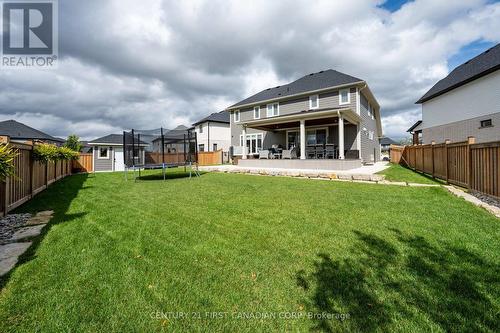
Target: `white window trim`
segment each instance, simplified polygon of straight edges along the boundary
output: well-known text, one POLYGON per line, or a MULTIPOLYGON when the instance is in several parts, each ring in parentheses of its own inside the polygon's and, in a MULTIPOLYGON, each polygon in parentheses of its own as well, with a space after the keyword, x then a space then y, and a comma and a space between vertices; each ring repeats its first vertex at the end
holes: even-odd
MULTIPOLYGON (((263 132, 258 132, 260 133, 256 133, 246 134, 247 137, 250 137, 250 140, 252 140, 254 136, 255 137, 256 142, 259 135, 261 136, 262 147, 261 147, 263 150, 264 136, 263 132)), ((243 136, 241 133, 240 135, 240 146, 246 149, 246 140, 243 140, 243 136), (241 145, 242 144, 243 142, 243 145, 241 145)), ((255 155, 259 153, 258 146, 256 149, 256 153, 251 153, 251 147, 249 147, 248 151, 248 155, 255 155)))
POLYGON ((318 109, 319 107, 319 95, 313 95, 309 97, 309 109, 318 109), (316 97, 316 102, 317 102, 315 107, 312 106, 312 98, 315 97, 316 97))
POLYGON ((254 114, 254 119, 260 119, 261 117, 261 113, 260 106, 255 106, 253 110, 254 114), (256 117, 256 111, 258 111, 258 117, 256 117))
POLYGON ((234 112, 234 121, 235 123, 239 123, 241 119, 241 115, 239 110, 238 110, 234 112))
MULTIPOLYGON (((267 117, 274 117, 279 116, 280 112, 279 110, 280 108, 279 102, 274 102, 276 103, 270 103, 266 105, 266 109, 267 117), (270 114, 269 111, 269 106, 273 106, 273 105, 277 105, 277 114, 270 114)), ((274 112, 274 106, 273 108, 272 108, 274 112)))
POLYGON ((343 89, 339 90, 339 105, 346 105, 351 103, 350 91, 349 87, 348 89, 343 89), (343 92, 347 92, 348 99, 347 102, 342 102, 342 94, 343 92))
POLYGON ((98 147, 97 156, 98 159, 110 159, 109 153, 110 151, 110 147, 98 147), (101 157, 101 149, 106 149, 106 155, 105 157, 101 157))

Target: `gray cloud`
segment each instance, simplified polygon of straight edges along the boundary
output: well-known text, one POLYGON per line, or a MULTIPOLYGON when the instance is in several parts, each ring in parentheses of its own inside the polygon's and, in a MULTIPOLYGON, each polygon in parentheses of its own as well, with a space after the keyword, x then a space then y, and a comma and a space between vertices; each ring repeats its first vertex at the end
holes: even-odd
POLYGON ((447 74, 447 59, 465 45, 479 39, 500 42, 500 4, 489 4, 483 0, 447 1, 415 0, 393 14, 377 7, 378 1, 363 0, 346 2, 332 1, 192 1, 66 0, 60 2, 60 56, 59 69, 51 71, 0 71, 0 119, 14 118, 58 136, 76 133, 87 139, 133 127, 138 128, 173 127, 180 124, 190 124, 199 118, 223 108, 259 90, 289 81, 311 72, 332 68, 367 80, 382 106, 385 133, 394 136, 402 136, 406 128, 419 118, 419 107, 413 104, 433 83, 447 74))

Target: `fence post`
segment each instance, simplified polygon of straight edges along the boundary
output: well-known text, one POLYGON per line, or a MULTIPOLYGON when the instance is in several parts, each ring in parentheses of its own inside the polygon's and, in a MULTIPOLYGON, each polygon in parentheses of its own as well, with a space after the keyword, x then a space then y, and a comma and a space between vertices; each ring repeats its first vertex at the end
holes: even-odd
POLYGON ((468 189, 471 190, 472 186, 472 152, 471 145, 475 144, 475 137, 471 136, 469 138, 468 136, 467 147, 467 173, 466 171, 467 177, 468 189))
POLYGON ((34 158, 33 154, 34 144, 35 143, 31 142, 31 148, 29 151, 29 165, 30 183, 30 198, 34 197, 33 196, 33 190, 34 172, 34 158))
POLYGON ((435 170, 434 153, 434 149, 435 141, 431 141, 431 156, 432 172, 432 177, 435 178, 435 170))
POLYGON ((445 147, 444 145, 445 151, 445 179, 448 184, 449 174, 448 155, 448 145, 452 142, 448 139, 446 140, 445 141, 445 147))

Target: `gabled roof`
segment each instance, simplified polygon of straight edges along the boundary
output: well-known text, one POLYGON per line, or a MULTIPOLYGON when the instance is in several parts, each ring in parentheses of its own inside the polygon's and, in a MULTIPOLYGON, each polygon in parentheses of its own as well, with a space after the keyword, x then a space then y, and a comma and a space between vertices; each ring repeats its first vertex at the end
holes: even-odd
POLYGON ((0 122, 0 135, 6 135, 15 140, 38 140, 58 142, 65 142, 64 139, 57 138, 21 123, 14 120, 8 120, 0 122))
POLYGON ((357 83, 365 81, 358 78, 339 72, 335 70, 330 69, 323 71, 307 75, 291 83, 273 88, 269 88, 258 93, 239 102, 228 108, 229 110, 239 106, 261 102, 299 94, 333 87, 357 83))
POLYGON ((225 111, 223 111, 216 113, 212 113, 212 114, 192 124, 194 126, 198 125, 205 122, 211 122, 226 123, 230 124, 230 116, 229 112, 225 111))
POLYGON ((386 137, 384 137, 380 139, 380 144, 383 145, 389 145, 393 144, 397 145, 398 143, 391 139, 392 138, 386 137))
POLYGON ((407 132, 413 132, 421 123, 422 125, 422 120, 420 120, 418 121, 407 130, 407 132))
MULTIPOLYGON (((111 134, 88 142, 89 145, 98 144, 104 144, 119 145, 123 145, 123 135, 121 134, 111 134)), ((148 145, 148 143, 141 140, 140 143, 142 145, 148 145)))
POLYGON ((438 82, 423 96, 415 104, 421 104, 445 93, 468 83, 493 72, 500 69, 500 44, 498 44, 479 55, 454 69, 448 76, 438 82))

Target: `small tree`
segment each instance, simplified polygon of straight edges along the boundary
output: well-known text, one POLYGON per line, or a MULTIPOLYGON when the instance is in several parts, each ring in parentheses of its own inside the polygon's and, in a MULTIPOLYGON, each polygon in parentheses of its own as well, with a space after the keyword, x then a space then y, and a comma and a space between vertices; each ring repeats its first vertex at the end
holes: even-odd
POLYGON ((80 152, 82 148, 82 144, 80 143, 80 139, 77 135, 73 134, 71 135, 69 135, 64 145, 66 147, 74 151, 79 152, 80 152))
POLYGON ((15 170, 14 163, 14 159, 18 154, 16 150, 11 148, 6 144, 0 144, 0 182, 4 182, 7 177, 14 175, 15 170))

